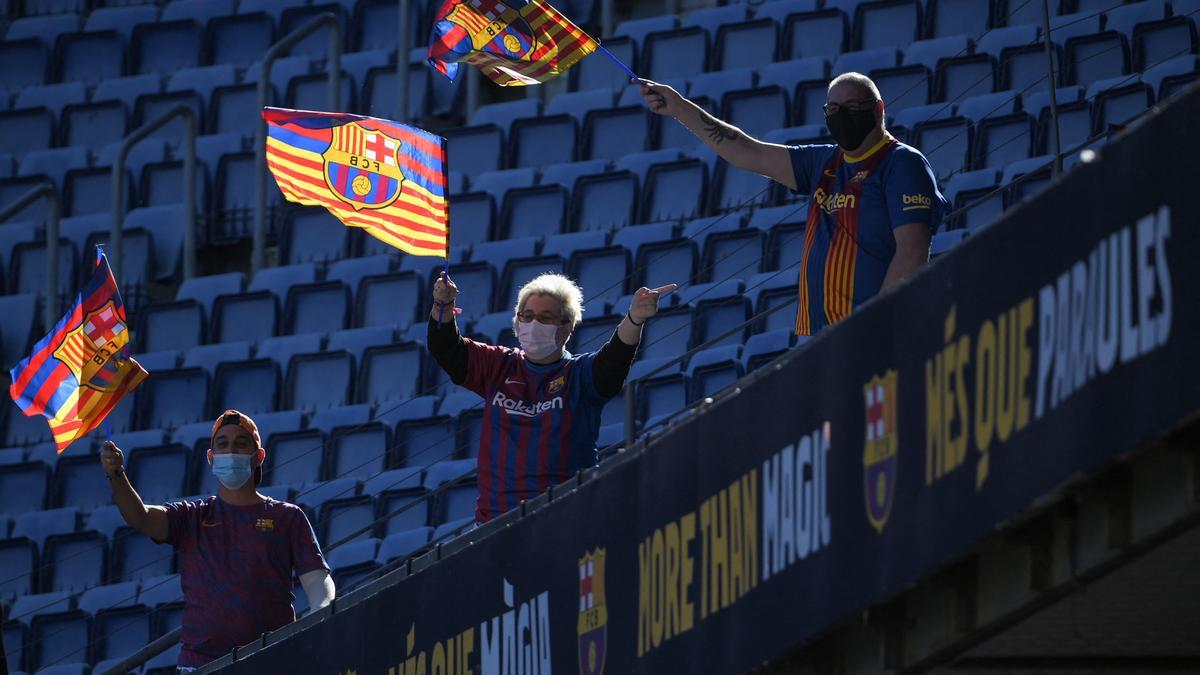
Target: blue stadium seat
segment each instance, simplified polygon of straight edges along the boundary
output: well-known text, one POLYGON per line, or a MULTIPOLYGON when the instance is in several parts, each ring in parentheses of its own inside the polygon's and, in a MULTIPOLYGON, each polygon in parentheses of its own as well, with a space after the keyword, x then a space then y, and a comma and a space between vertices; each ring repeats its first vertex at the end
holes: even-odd
POLYGON ((937 67, 933 100, 955 103, 965 98, 994 92, 997 81, 995 60, 988 54, 977 54, 972 56, 959 56, 942 60, 937 67))
MULTIPOLYGON (((323 547, 328 547, 333 543, 341 541, 353 533, 371 526, 375 516, 375 504, 372 495, 362 495, 332 499, 321 508, 318 523, 316 529, 323 547)), ((327 555, 331 568, 337 568, 333 558, 343 555, 342 552, 349 548, 348 544, 327 555)), ((355 543, 368 539, 372 536, 372 529, 368 529, 352 538, 355 543)), ((345 591, 338 583, 338 593, 345 591)))
POLYGON ((159 11, 157 7, 151 4, 128 6, 114 6, 96 7, 89 13, 84 25, 84 30, 89 32, 96 31, 114 30, 119 32, 128 42, 131 37, 133 29, 140 24, 150 24, 157 21, 159 11))
POLYGON ((1008 187, 1009 195, 1009 205, 1014 204, 1038 192, 1048 186, 1052 178, 1050 165, 1052 160, 1050 156, 1043 155, 1014 163, 1006 167, 1000 184, 1008 187), (1022 179, 1019 183, 1015 182, 1018 178, 1022 179))
POLYGON ((1134 71, 1148 71, 1171 60, 1196 53, 1200 40, 1197 36, 1197 26, 1200 22, 1200 16, 1195 15, 1190 17, 1177 15, 1171 18, 1148 22, 1141 22, 1133 26, 1131 40, 1134 71))
MULTIPOLYGON (((993 168, 985 168, 977 170, 963 172, 954 175, 948 180, 942 190, 944 196, 950 204, 952 210, 960 206, 957 198, 960 193, 987 191, 997 186, 997 171, 993 168)), ((948 223, 947 227, 957 227, 959 223, 948 223)))
POLYGON ((124 39, 117 31, 94 32, 65 34, 58 40, 55 50, 55 63, 58 80, 67 82, 76 81, 94 84, 105 79, 119 77, 125 74, 126 57, 124 39))
POLYGON ((453 225, 450 234, 451 239, 450 244, 452 255, 460 255, 468 251, 474 242, 491 240, 495 218, 495 199, 487 192, 472 192, 464 194, 452 195, 450 199, 450 221, 453 225))
POLYGON ((785 90, 777 86, 771 86, 747 91, 729 93, 723 97, 722 118, 740 128, 751 136, 760 137, 771 131, 787 126, 790 119, 789 97, 785 90))
POLYGON ((393 259, 386 255, 377 255, 375 256, 359 257, 336 261, 329 265, 326 276, 327 280, 343 282, 351 291, 352 295, 356 297, 359 285, 364 277, 375 275, 386 274, 391 270, 393 259))
MULTIPOLYGON (((1019 47, 1010 47, 1003 50, 1000 57, 1000 76, 997 88, 1005 88, 1015 91, 1028 91, 1046 87, 1046 58, 1043 45, 1037 43, 1019 47)), ((1061 47, 1054 44, 1051 52, 1056 72, 1062 77, 1061 65, 1063 61, 1061 47)), ((1061 86, 1063 82, 1055 82, 1055 86, 1061 86)))
POLYGON ((426 491, 420 486, 421 472, 417 469, 396 469, 379 475, 364 487, 364 494, 371 488, 377 496, 377 518, 387 518, 379 524, 378 533, 385 537, 419 528, 423 528, 429 523, 429 501, 426 497, 426 491))
POLYGON ((380 401, 400 401, 409 399, 424 392, 421 381, 421 374, 426 356, 424 347, 413 342, 402 344, 371 347, 362 353, 362 361, 359 371, 359 389, 358 400, 370 405, 380 401))
MULTIPOLYGON (((285 36, 299 29, 319 16, 331 13, 337 21, 338 29, 346 35, 350 20, 346 5, 335 2, 322 3, 318 0, 311 5, 300 3, 289 7, 287 3, 268 2, 266 6, 275 8, 286 7, 277 18, 279 37, 285 36)), ((330 44, 328 36, 319 30, 317 33, 308 35, 289 49, 290 54, 315 59, 326 58, 330 44)), ((343 104, 350 99, 342 98, 343 104)))
MULTIPOLYGON (((13 250, 9 274, 8 290, 18 293, 45 293, 47 252, 45 242, 17 244, 13 250)), ((73 243, 65 239, 60 239, 59 248, 59 307, 70 297, 74 295, 78 268, 78 253, 73 243)))
POLYGON ((40 561, 44 568, 41 579, 43 591, 58 591, 79 592, 103 583, 107 559, 107 539, 98 532, 80 532, 76 533, 52 535, 46 539, 40 561))
POLYGON ((9 153, 19 156, 29 151, 49 148, 54 144, 55 130, 55 121, 49 110, 40 107, 0 112, 0 122, 6 131, 0 139, 0 152, 9 153))
POLYGON ((758 19, 769 19, 780 25, 784 24, 789 15, 813 11, 817 9, 819 4, 816 0, 773 0, 762 3, 755 8, 754 17, 758 19))
POLYGON ((505 265, 497 295, 497 311, 503 310, 506 300, 514 302, 520 289, 527 283, 540 274, 550 272, 561 274, 565 273, 566 263, 562 257, 555 255, 544 255, 519 258, 513 258, 505 265))
POLYGON ((879 0, 874 2, 865 2, 858 5, 854 12, 853 26, 854 48, 861 50, 884 48, 903 48, 921 37, 921 23, 920 8, 916 0, 879 0))
POLYGON ((647 428, 654 425, 656 420, 660 420, 681 410, 686 406, 689 386, 686 374, 677 372, 659 374, 640 381, 638 397, 640 408, 638 415, 640 420, 644 421, 647 428))
MULTIPOLYGON (((364 0, 353 4, 355 8, 353 22, 355 39, 353 43, 358 50, 372 49, 394 48, 399 15, 397 4, 386 0, 364 0)), ((412 3, 410 21, 406 24, 412 27, 407 44, 412 45, 425 44, 428 37, 421 29, 424 25, 420 19, 422 3, 412 3)))
POLYGON ((614 92, 610 89, 592 89, 586 91, 562 93, 551 99, 547 104, 544 111, 545 116, 568 115, 581 124, 591 111, 610 109, 614 102, 614 92))
POLYGON ((1064 83, 1088 86, 1100 80, 1127 74, 1130 68, 1129 48, 1126 37, 1113 31, 1098 34, 1074 37, 1066 41, 1064 60, 1064 83))
POLYGON ((167 573, 155 575, 150 577, 141 577, 140 589, 137 602, 147 607, 156 608, 164 604, 178 602, 184 598, 179 575, 167 573))
POLYGON ((750 336, 747 340, 742 351, 742 360, 743 372, 748 373, 768 362, 787 352, 791 346, 791 339, 794 334, 791 330, 779 329, 750 336))
POLYGON ((1098 134, 1106 131, 1110 126, 1126 124, 1147 110, 1154 103, 1153 92, 1148 85, 1131 79, 1136 76, 1124 76, 1113 80, 1095 82, 1088 92, 1087 98, 1093 101, 1095 123, 1093 131, 1098 134))
POLYGON ((975 131, 975 168, 1000 168, 1018 160, 1027 159, 1032 153, 1035 137, 1035 119, 1027 113, 1021 112, 1006 115, 989 117, 976 124, 975 131))
POLYGON ((701 160, 687 159, 680 161, 652 166, 647 173, 640 220, 647 222, 693 218, 702 215, 708 184, 707 168, 701 160))
MULTIPOLYGON (((129 471, 131 479, 138 487, 139 493, 147 503, 161 503, 177 499, 189 494, 187 482, 188 454, 191 448, 178 445, 160 445, 156 447, 144 448, 128 454, 129 471)), ((251 412, 243 407, 237 408, 251 412)))
POLYGON ((95 469, 97 459, 95 455, 91 454, 90 443, 76 442, 72 449, 75 453, 82 451, 86 454, 77 454, 61 457, 56 466, 51 497, 51 505, 58 507, 77 507, 86 511, 95 507, 112 503, 112 494, 111 489, 103 475, 97 476, 95 469))
POLYGON ((423 484, 426 489, 432 490, 446 483, 454 483, 466 479, 465 474, 472 473, 476 470, 476 462, 470 459, 452 460, 447 459, 435 463, 426 470, 423 480, 423 484))
POLYGON ((713 394, 733 383, 744 374, 740 354, 742 348, 740 342, 738 344, 713 347, 696 353, 689 361, 687 371, 690 389, 688 401, 693 402, 713 394))
POLYGON ((220 364, 215 371, 213 404, 222 409, 233 408, 250 414, 254 414, 274 411, 278 404, 281 376, 281 368, 274 360, 263 358, 253 360, 229 361, 220 364))
POLYGON ((53 671, 61 675, 71 672, 81 675, 87 672, 88 646, 91 627, 91 618, 83 612, 77 610, 70 612, 40 615, 34 618, 30 625, 29 656, 30 664, 41 672, 49 674, 53 671), (79 664, 77 668, 72 669, 69 664, 79 664), (60 671, 50 666, 56 666, 64 670, 60 671))
POLYGON ((9 40, 19 40, 27 38, 36 38, 52 47, 60 35, 77 31, 81 26, 80 16, 73 12, 54 16, 26 16, 14 19, 8 28, 5 38, 9 40))
POLYGON ((566 114, 518 119, 513 122, 510 131, 509 160, 513 167, 536 167, 549 164, 573 161, 577 158, 576 140, 578 136, 579 124, 575 118, 566 114))
POLYGON ((212 62, 245 66, 260 58, 270 47, 274 39, 274 23, 270 17, 262 13, 252 13, 233 16, 218 16, 209 21, 206 29, 205 42, 206 53, 212 62))
POLYGON ((469 126, 473 127, 487 125, 493 125, 499 129, 507 136, 512 124, 516 119, 538 117, 541 113, 541 101, 534 99, 523 98, 499 103, 492 103, 479 106, 472 114, 469 120, 469 126))
MULTIPOLYGON (((362 83, 362 93, 358 100, 362 113, 374 116, 395 116, 397 104, 396 67, 387 65, 389 55, 385 50, 376 50, 359 54, 344 55, 342 65, 355 78, 355 82, 362 83), (355 69, 361 70, 356 74, 355 69)), ((431 103, 431 75, 427 66, 420 64, 410 64, 408 68, 409 80, 407 121, 417 121, 428 115, 431 103)))
POLYGON ((171 349, 187 349, 203 343, 206 323, 203 308, 194 301, 187 300, 178 302, 154 304, 143 308, 138 312, 136 336, 141 347, 141 351, 156 352, 171 349))
POLYGON ((393 326, 385 325, 342 330, 332 333, 326 347, 328 351, 345 350, 354 355, 356 362, 361 362, 363 353, 367 348, 392 344, 395 337, 395 330, 393 326))
POLYGON ((347 326, 352 309, 352 298, 349 288, 343 283, 335 281, 294 285, 287 294, 284 312, 284 332, 291 334, 300 334, 321 332, 327 330, 339 330, 347 326))
MULTIPOLYGON (((11 262, 12 249, 19 243, 34 242, 39 236, 38 226, 31 222, 8 222, 0 224, 0 270, 7 270, 11 262)), ((16 363, 17 359, 9 359, 7 352, 0 350, 0 355, 5 358, 5 363, 16 363)), ((0 302, 13 302, 14 298, 9 295, 9 300, 0 302)), ((0 336, 1 341, 4 336, 0 336)), ((22 343, 21 348, 25 347, 22 343)))
POLYGON ((756 229, 747 228, 723 232, 714 232, 702 243, 701 265, 698 278, 705 281, 716 281, 733 278, 747 278, 760 271, 766 260, 764 254, 766 243, 766 233, 756 229))
POLYGON ((1142 73, 1142 81, 1149 85, 1155 93, 1156 100, 1161 101, 1170 96, 1178 85, 1189 82, 1196 78, 1196 74, 1200 69, 1197 64, 1197 57, 1191 53, 1183 56, 1168 59, 1156 65, 1151 66, 1142 73))
POLYGON ((0 565, 5 570, 3 579, 0 579, 0 602, 9 603, 16 597, 26 595, 36 590, 36 571, 38 567, 38 549, 32 541, 22 538, 0 539, 0 565))
POLYGON ((964 240, 967 234, 966 230, 959 229, 948 231, 935 233, 931 239, 930 258, 931 260, 949 251, 964 240))
MULTIPOLYGON (((715 292, 706 297, 699 299, 695 302, 693 334, 693 344, 698 345, 706 343, 735 328, 744 323, 751 317, 753 309, 747 299, 740 295, 735 296, 717 297, 715 292)), ((712 346, 741 345, 750 332, 748 325, 740 331, 713 344, 712 346)))
POLYGON ((171 371, 161 371, 145 381, 137 392, 140 414, 141 428, 158 428, 178 426, 207 418, 209 375, 201 369, 180 369, 171 371))
POLYGON ((691 280, 695 276, 699 253, 695 242, 681 238, 664 241, 649 242, 640 246, 636 255, 636 278, 633 283, 638 286, 644 286, 653 288, 670 283, 683 283, 691 280))
POLYGON ((512 310, 505 310, 485 315, 474 322, 469 333, 482 338, 485 343, 510 346, 516 341, 512 329, 513 315, 512 310))
POLYGON ((220 87, 236 85, 237 81, 237 72, 233 64, 227 62, 217 61, 217 65, 180 69, 174 71, 169 75, 166 92, 179 92, 191 90, 198 94, 206 105, 211 99, 214 91, 220 87))
POLYGON ((267 443, 267 450, 263 468, 263 484, 275 486, 292 486, 297 487, 320 480, 324 458, 324 437, 320 430, 311 428, 303 431, 298 430, 276 433, 267 443))
POLYGON ((330 450, 327 471, 328 478, 351 477, 366 480, 386 469, 388 465, 392 444, 390 428, 386 425, 376 422, 363 425, 335 428, 329 442, 330 450))
MULTIPOLYGON (((1058 105, 1058 130, 1061 149, 1066 152, 1086 142, 1091 136, 1093 122, 1091 105, 1085 99, 1078 102, 1058 105)), ((1043 114, 1039 121, 1039 126, 1037 146, 1040 153, 1051 153, 1055 150, 1051 144, 1050 119, 1049 114, 1043 114)))
POLYGON ((77 168, 84 168, 88 166, 88 148, 77 146, 48 149, 30 150, 19 160, 18 176, 44 175, 61 188, 63 181, 63 176, 67 170, 77 168))
MULTIPOLYGON (((94 615, 93 638, 94 671, 105 672, 102 666, 103 661, 109 659, 115 660, 129 656, 151 641, 152 615, 150 610, 142 605, 133 606, 99 609, 94 615)), ((125 586, 125 584, 116 584, 113 586, 125 586)), ((132 594, 136 597, 136 587, 132 594)), ((118 665, 110 662, 110 667, 118 665)))
MULTIPOLYGON (((797 300, 797 272, 781 271, 779 272, 765 272, 750 279, 747 283, 747 294, 754 306, 754 311, 756 315, 783 305, 794 306, 797 300)), ((779 309, 760 320, 754 328, 755 334, 775 330, 785 330, 792 332, 794 328, 795 310, 779 309)))
MULTIPOLYGON (((329 95, 328 73, 313 73, 293 77, 287 82, 284 100, 286 106, 293 109, 310 110, 327 110, 332 108, 329 95)), ((357 110, 356 82, 347 70, 342 70, 339 83, 339 110, 357 110)))
POLYGON ((833 63, 831 74, 835 76, 847 72, 853 72, 868 73, 872 71, 894 67, 898 64, 899 52, 893 47, 883 47, 843 53, 837 56, 833 63))
POLYGON ((472 479, 471 481, 448 488, 438 496, 436 508, 438 516, 435 520, 439 525, 444 524, 474 520, 478 491, 472 479))
POLYGON ((961 171, 968 167, 974 132, 970 121, 959 117, 932 121, 916 125, 909 133, 909 143, 924 153, 939 180, 944 180, 953 173, 961 171))
POLYGON ((791 60, 817 56, 832 59, 845 51, 849 45, 850 25, 846 15, 838 9, 822 10, 789 15, 785 21, 782 36, 783 45, 780 56, 785 60, 791 60))
POLYGON ((397 559, 405 558, 420 550, 428 543, 432 530, 428 527, 418 527, 407 530, 395 532, 382 540, 377 555, 377 562, 385 564, 397 559))
MULTIPOLYGON (((0 203, 9 204, 17 200, 31 189, 45 182, 41 176, 15 177, 0 181, 0 203)), ((39 224, 43 224, 48 217, 48 206, 46 200, 40 200, 13 215, 13 220, 26 221, 39 224)), ((10 294, 13 289, 9 288, 10 294)))
POLYGON ((333 571, 334 583, 340 592, 353 590, 375 578, 374 574, 379 565, 375 560, 376 553, 379 546, 379 539, 357 540, 332 552, 330 556, 330 565, 333 571))
POLYGON ((203 46, 203 31, 201 26, 191 19, 175 20, 140 24, 133 28, 133 36, 131 41, 130 68, 132 72, 147 74, 152 73, 167 74, 181 69, 198 67, 203 46))
POLYGON ((238 340, 257 341, 276 334, 280 321, 279 299, 268 290, 238 294, 218 296, 213 308, 210 335, 212 341, 219 342, 238 340))
POLYGON ((547 240, 544 244, 542 250, 542 255, 556 255, 568 261, 578 251, 604 247, 607 243, 607 233, 594 231, 588 232, 574 232, 558 235, 547 240))
POLYGON ((499 228, 496 233, 496 239, 527 238, 546 238, 561 233, 567 218, 570 195, 566 188, 558 185, 543 185, 530 187, 512 189, 506 193, 500 215, 499 228))
MULTIPOLYGON (((0 335, 0 355, 6 364, 15 364, 28 355, 26 348, 31 344, 35 330, 35 322, 38 318, 38 298, 31 294, 18 295, 15 288, 9 288, 10 295, 0 297, 0 312, 6 317, 5 329, 0 335)), ((39 323, 37 329, 42 328, 39 323)))
POLYGON ((44 107, 50 110, 56 117, 60 115, 63 108, 69 104, 87 102, 86 86, 80 82, 68 82, 57 84, 36 84, 21 88, 17 94, 12 108, 17 109, 40 107, 44 107))
MULTIPOLYGON (((73 507, 63 507, 48 510, 27 512, 16 514, 11 535, 14 538, 27 537, 41 549, 46 539, 51 536, 58 534, 70 534, 76 531, 79 520, 79 510, 73 507)), ((96 457, 90 457, 93 467, 96 461, 96 457)))
POLYGON ((294 503, 308 508, 312 514, 318 513, 321 507, 327 502, 334 499, 339 499, 354 496, 358 493, 359 483, 355 478, 339 478, 331 480, 306 484, 295 493, 294 503))
POLYGON ((687 351, 690 345, 692 314, 690 308, 682 307, 665 311, 660 311, 653 322, 648 322, 643 331, 641 352, 644 358, 677 356, 687 351))
POLYGON ((593 160, 610 160, 619 159, 627 154, 641 152, 648 147, 650 120, 646 117, 644 105, 628 105, 613 109, 592 111, 586 116, 583 127, 583 145, 579 154, 593 160))
MULTIPOLYGON (((9 466, 22 463, 25 459, 25 450, 21 447, 13 447, 9 448, 0 448, 0 466, 9 466)), ((6 526, 0 524, 0 539, 7 537, 7 531, 6 526)))
POLYGON ((486 171, 495 171, 504 167, 504 135, 499 129, 491 126, 485 126, 449 130, 444 134, 447 141, 447 156, 449 164, 464 172, 471 179, 486 171))
POLYGON ((593 176, 586 176, 579 179, 572 194, 572 222, 576 230, 610 230, 627 226, 634 221, 639 198, 638 179, 633 173, 626 171, 617 171, 593 176))
POLYGON ((616 37, 627 37, 633 40, 636 44, 641 45, 649 34, 653 32, 671 30, 679 26, 678 17, 671 15, 663 15, 647 18, 626 20, 619 23, 613 34, 616 37))
POLYGON ((292 358, 287 375, 284 392, 285 408, 309 411, 346 405, 351 402, 354 389, 354 358, 350 353, 342 351, 316 354, 298 355, 292 358))
POLYGON ((407 468, 414 468, 456 456, 458 448, 457 427, 454 419, 444 415, 422 417, 400 421, 397 425, 391 466, 407 468))
MULTIPOLYGON (((235 239, 249 234, 255 206, 254 193, 253 189, 255 165, 253 153, 248 152, 223 155, 217 167, 215 190, 216 197, 214 207, 217 223, 210 225, 210 239, 223 240, 235 239)), ((277 190, 268 190, 267 206, 269 210, 277 208, 282 198, 277 190)))
MULTIPOLYGON (((473 292, 463 294, 456 305, 462 309, 461 319, 466 322, 493 311, 493 297, 498 280, 495 268, 488 262, 475 262, 451 266, 449 275, 460 288, 471 288, 473 292)), ((477 250, 483 244, 475 246, 477 250)), ((476 253, 474 257, 481 257, 476 253)), ((498 242, 503 244, 508 242, 498 242)))
POLYGON ((23 68, 8 68, 0 69, 0 102, 6 103, 10 96, 28 87, 42 85, 48 78, 50 59, 50 49, 41 41, 34 38, 19 40, 7 40, 0 43, 0 62, 25 64, 23 68))
POLYGON ((712 101, 719 102, 727 92, 750 89, 754 87, 755 75, 755 69, 748 67, 700 74, 691 79, 688 95, 693 98, 707 98, 712 101))
POLYGON ((727 22, 712 33, 714 37, 711 65, 714 70, 748 67, 754 67, 775 61, 779 50, 780 37, 778 24, 767 17, 750 21, 727 22))
POLYGON ((532 168, 525 167, 498 171, 491 171, 480 174, 472 179, 473 189, 484 191, 492 195, 497 203, 502 203, 507 192, 512 189, 533 186, 536 182, 536 171, 532 168))
POLYGON ((653 32, 647 35, 642 42, 640 65, 642 72, 648 73, 648 78, 660 82, 671 79, 692 77, 704 72, 707 68, 709 53, 709 36, 703 28, 693 26, 670 30, 653 32))
POLYGON ((32 594, 19 597, 12 603, 6 616, 6 621, 18 621, 27 627, 35 617, 42 615, 70 611, 73 605, 72 595, 66 591, 32 594))
MULTIPOLYGON (((64 213, 74 216, 90 214, 111 214, 112 204, 112 167, 96 167, 89 169, 71 169, 65 174, 63 187, 64 213)), ((133 203, 135 182, 132 173, 127 171, 125 196, 126 204, 133 203)))
POLYGON ((253 115, 258 108, 257 84, 240 84, 215 87, 212 92, 208 109, 205 118, 206 133, 234 133, 246 138, 252 137, 256 132, 260 118, 253 115))
MULTIPOLYGON (((925 7, 923 34, 930 38, 943 38, 953 36, 977 38, 986 32, 991 24, 992 6, 987 0, 930 0, 925 7)), ((936 65, 928 64, 931 69, 936 65)))
POLYGON ((926 105, 931 100, 932 80, 931 74, 924 66, 911 65, 873 71, 870 75, 879 89, 888 115, 892 116, 908 108, 926 105))
POLYGON ((184 356, 183 367, 188 368, 202 368, 211 375, 215 373, 219 365, 224 362, 244 361, 250 358, 251 348, 251 343, 247 341, 235 341, 223 343, 198 346, 188 350, 184 356))
POLYGON ((415 272, 398 272, 396 273, 368 276, 364 277, 360 283, 356 301, 355 325, 362 326, 393 325, 406 326, 415 321, 420 320, 425 300, 423 279, 415 272), (403 307, 397 307, 395 299, 395 298, 414 298, 413 306, 406 311, 403 307))
POLYGON ((602 312, 605 303, 613 302, 628 292, 628 281, 632 267, 632 256, 628 249, 620 245, 583 249, 573 252, 568 261, 568 274, 587 290, 585 310, 602 312))
POLYGON ((113 434, 112 441, 128 455, 138 449, 158 446, 163 444, 167 433, 161 429, 145 429, 147 430, 118 432, 113 434))

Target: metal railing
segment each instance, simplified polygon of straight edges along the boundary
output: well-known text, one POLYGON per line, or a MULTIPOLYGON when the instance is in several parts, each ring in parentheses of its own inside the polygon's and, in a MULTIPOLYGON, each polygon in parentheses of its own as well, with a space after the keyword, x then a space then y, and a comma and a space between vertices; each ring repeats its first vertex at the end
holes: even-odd
POLYGON ((185 228, 183 242, 183 279, 190 279, 195 273, 196 245, 196 206, 195 181, 197 121, 195 113, 190 106, 180 104, 173 107, 161 116, 143 125, 123 139, 112 168, 112 220, 108 254, 111 266, 119 277, 123 272, 123 233, 126 204, 126 163, 130 152, 137 144, 176 118, 182 117, 185 122, 184 155, 183 188, 185 215, 185 228))
MULTIPOLYGON (((270 103, 268 96, 270 89, 270 73, 274 62, 283 56, 300 41, 322 28, 328 28, 330 36, 327 63, 329 74, 329 111, 338 111, 340 104, 342 38, 341 27, 333 13, 322 13, 271 46, 264 57, 258 85, 258 107, 260 111, 270 103)), ((255 153, 255 175, 256 197, 253 230, 253 245, 251 263, 252 274, 263 268, 265 260, 267 181, 266 176, 266 149, 267 127, 266 121, 260 117, 256 136, 255 153)))
POLYGON ((0 222, 4 222, 40 199, 46 198, 50 209, 47 220, 46 279, 44 318, 44 326, 47 331, 53 330, 59 318, 58 288, 59 266, 59 236, 60 198, 56 187, 50 181, 35 186, 12 203, 0 211, 0 222))
POLYGON ((396 42, 397 66, 397 107, 395 119, 402 123, 408 123, 409 70, 408 39, 410 27, 408 24, 411 0, 398 0, 398 28, 396 42))

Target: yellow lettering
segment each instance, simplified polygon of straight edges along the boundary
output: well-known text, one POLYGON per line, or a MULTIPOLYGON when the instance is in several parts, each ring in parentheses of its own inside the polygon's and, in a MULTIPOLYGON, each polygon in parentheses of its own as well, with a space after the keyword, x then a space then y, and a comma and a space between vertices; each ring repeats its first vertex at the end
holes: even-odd
POLYGON ((712 558, 712 545, 710 533, 712 526, 714 496, 706 500, 701 504, 700 511, 701 533, 700 537, 702 549, 701 586, 700 596, 701 602, 700 616, 702 621, 709 613, 709 596, 710 576, 707 564, 712 558))
POLYGON ((664 578, 663 580, 665 546, 663 534, 660 529, 656 529, 651 539, 651 566, 653 591, 651 601, 651 643, 653 647, 657 647, 662 643, 665 619, 664 612, 664 578))
POLYGON ((756 587, 758 582, 758 565, 757 561, 758 543, 758 533, 757 528, 758 520, 757 467, 742 477, 742 516, 744 520, 742 530, 744 542, 743 553, 746 558, 744 566, 746 584, 745 588, 746 592, 756 587))
POLYGON ((652 572, 650 568, 650 547, 647 539, 638 544, 639 574, 638 629, 638 638, 637 653, 639 657, 651 649, 650 630, 652 621, 651 596, 653 591, 652 572))
POLYGON ((742 502, 740 480, 735 480, 728 486, 729 512, 729 528, 727 534, 729 557, 729 565, 728 570, 730 593, 728 602, 736 601, 744 592, 743 555, 743 544, 741 506, 742 502))
POLYGON ((1000 343, 997 351, 995 396, 996 402, 996 435, 1000 442, 1006 442, 1012 433, 1015 421, 1018 394, 1017 385, 1017 368, 1018 364, 1017 341, 1018 334, 1017 309, 1014 307, 998 318, 998 335, 1000 343))
POLYGON ((1015 430, 1020 431, 1028 425, 1030 417, 1030 400, 1026 384, 1031 374, 1032 358, 1032 352, 1029 341, 1029 333, 1033 325, 1034 301, 1031 296, 1021 303, 1018 308, 1019 322, 1019 328, 1017 332, 1018 350, 1017 387, 1019 394, 1016 417, 1015 430))
POLYGON ((690 544, 695 537, 696 527, 696 517, 694 512, 689 512, 680 519, 680 552, 681 556, 680 575, 680 633, 686 632, 694 628, 694 617, 695 609, 690 599, 690 590, 694 575, 694 561, 690 552, 690 544))
POLYGON ((970 336, 962 335, 957 342, 957 357, 955 363, 955 401, 957 408, 956 418, 961 422, 959 432, 954 442, 955 450, 955 467, 959 466, 965 461, 969 430, 970 412, 968 408, 966 383, 964 375, 966 368, 970 362, 970 336))
POLYGON ((474 628, 472 627, 464 631, 459 642, 459 662, 461 671, 461 675, 473 675, 470 665, 474 647, 474 628))
POLYGON ((940 352, 925 362, 926 404, 927 421, 926 432, 925 474, 926 486, 941 476, 941 461, 944 451, 944 440, 941 434, 942 428, 941 384, 942 380, 942 356, 940 352))
POLYGON ((724 489, 713 497, 714 503, 713 524, 709 531, 711 540, 710 574, 712 578, 711 603, 714 613, 729 605, 730 576, 728 524, 728 495, 724 489))
POLYGON ((665 577, 663 581, 665 588, 663 613, 664 617, 664 640, 669 639, 680 632, 679 600, 678 595, 679 571, 679 531, 677 523, 671 522, 665 526, 665 577))
POLYGON ((992 440, 994 424, 994 401, 993 397, 997 366, 996 351, 996 326, 990 321, 985 321, 980 330, 976 353, 976 388, 974 437, 976 446, 983 456, 980 460, 980 466, 986 466, 986 454, 992 440))
POLYGON ((441 642, 436 642, 433 648, 431 660, 431 671, 432 675, 447 675, 445 650, 441 642))

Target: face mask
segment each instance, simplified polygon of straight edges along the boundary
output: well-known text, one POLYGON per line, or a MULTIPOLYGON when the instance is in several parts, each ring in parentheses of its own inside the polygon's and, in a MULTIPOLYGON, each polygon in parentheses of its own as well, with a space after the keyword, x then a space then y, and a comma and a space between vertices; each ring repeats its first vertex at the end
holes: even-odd
POLYGON ((859 148, 865 139, 876 126, 875 109, 856 111, 842 106, 835 115, 825 117, 827 127, 840 147, 846 151, 851 152, 859 148))
POLYGON ((525 351, 527 356, 536 360, 540 360, 550 356, 560 349, 557 340, 557 325, 545 324, 535 320, 527 323, 518 321, 518 330, 517 335, 520 346, 525 351))
POLYGON ((251 476, 252 470, 251 455, 231 453, 213 454, 212 469, 214 475, 222 485, 231 490, 236 490, 243 486, 251 476))

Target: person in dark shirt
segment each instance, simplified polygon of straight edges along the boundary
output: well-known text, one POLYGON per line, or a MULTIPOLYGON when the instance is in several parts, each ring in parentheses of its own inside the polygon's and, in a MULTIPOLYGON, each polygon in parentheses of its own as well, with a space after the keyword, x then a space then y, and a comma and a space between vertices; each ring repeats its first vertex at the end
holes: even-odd
POLYGON ((642 287, 635 294, 629 310, 609 341, 593 353, 571 354, 564 347, 582 315, 582 292, 574 282, 560 274, 543 274, 528 283, 519 291, 512 324, 521 349, 483 344, 460 336, 454 317, 458 287, 443 273, 435 283, 428 332, 428 349, 453 382, 484 397, 483 424, 478 455, 476 522, 483 523, 599 461, 596 445, 603 405, 621 391, 640 342, 643 322, 656 314, 660 298, 678 287, 674 283, 654 289, 642 287))
POLYGON ((192 670, 295 620, 292 604, 293 575, 295 571, 313 609, 325 606, 334 598, 335 588, 310 523, 300 507, 263 496, 256 491, 265 454, 256 424, 246 415, 229 409, 214 422, 208 460, 220 484, 218 495, 201 500, 172 502, 160 506, 144 504, 123 470, 123 452, 110 441, 105 443, 100 459, 113 491, 114 500, 127 524, 158 541, 178 548, 180 579, 185 605, 182 620, 181 650, 178 662, 181 672, 192 670))

